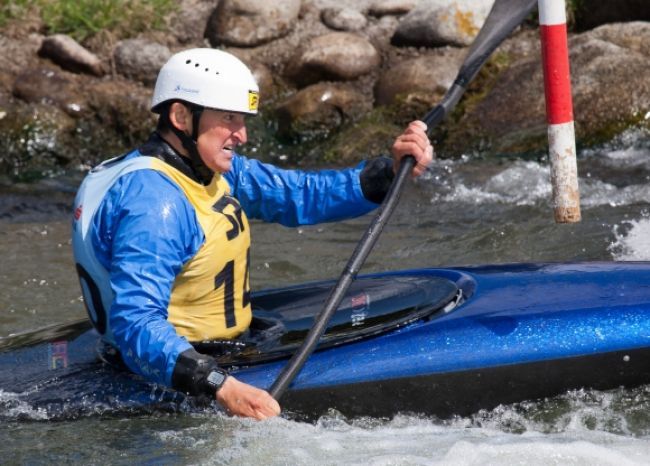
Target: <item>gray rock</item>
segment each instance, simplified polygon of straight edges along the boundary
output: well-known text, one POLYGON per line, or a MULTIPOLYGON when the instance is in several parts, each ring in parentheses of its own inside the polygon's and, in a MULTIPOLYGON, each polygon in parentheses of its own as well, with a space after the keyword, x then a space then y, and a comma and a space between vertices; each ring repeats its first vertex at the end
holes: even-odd
POLYGON ((276 0, 272 1, 246 0, 221 0, 209 19, 205 35, 213 46, 224 44, 243 47, 250 47, 259 45, 288 34, 292 29, 298 17, 300 10, 301 0, 276 0))
POLYGON ((380 65, 381 58, 377 50, 367 39, 351 33, 341 32, 335 32, 316 37, 307 42, 304 47, 295 54, 290 61, 287 71, 288 76, 301 86, 303 86, 325 80, 352 80, 368 73, 380 65))
POLYGON ((371 15, 379 17, 390 15, 403 15, 408 13, 417 5, 417 0, 377 0, 369 7, 368 12, 371 15))
POLYGON ((154 42, 150 42, 143 39, 129 39, 118 42, 114 52, 115 65, 117 72, 127 77, 147 84, 151 84, 155 83, 158 72, 163 65, 171 57, 171 52, 168 47, 154 42))
POLYGON ((178 3, 178 9, 170 20, 171 32, 180 44, 200 43, 204 36, 208 19, 219 3, 219 0, 180 0, 178 3))
POLYGON ((367 24, 367 17, 357 10, 346 8, 327 8, 321 11, 321 18, 324 24, 332 29, 344 31, 357 31, 364 28, 367 24))
POLYGON ((89 73, 98 76, 104 75, 101 60, 95 55, 75 41, 72 37, 62 34, 56 34, 45 38, 42 43, 39 54, 50 59, 64 69, 74 72, 85 73, 89 73))
POLYGON ((317 136, 324 136, 341 125, 345 121, 354 118, 364 111, 370 110, 371 104, 364 96, 349 85, 338 83, 319 83, 305 88, 287 99, 276 110, 277 119, 280 134, 286 137, 301 138, 311 138, 317 136))
POLYGON ((410 102, 416 99, 425 101, 429 104, 435 103, 452 85, 466 52, 465 50, 456 48, 449 48, 433 55, 421 56, 403 61, 392 66, 382 74, 375 87, 375 95, 376 103, 380 105, 387 105, 399 102, 410 102))
POLYGON ((433 47, 445 45, 467 46, 471 44, 484 22, 495 0, 422 0, 410 13, 403 17, 392 40, 395 45, 408 45, 433 47))

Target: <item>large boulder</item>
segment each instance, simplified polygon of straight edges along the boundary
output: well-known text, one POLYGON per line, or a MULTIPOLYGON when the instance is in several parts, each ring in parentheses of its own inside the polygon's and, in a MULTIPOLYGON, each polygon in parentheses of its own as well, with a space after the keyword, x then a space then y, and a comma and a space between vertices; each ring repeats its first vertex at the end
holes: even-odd
POLYGON ((168 47, 160 44, 143 39, 128 39, 118 42, 114 52, 114 59, 117 72, 126 77, 149 85, 155 83, 156 78, 160 69, 166 62, 172 54, 168 47))
MULTIPOLYGON (((590 144, 608 140, 627 127, 639 124, 649 124, 645 117, 650 108, 650 80, 646 79, 650 72, 650 23, 638 22, 622 24, 608 24, 570 39, 570 50, 572 89, 577 138, 579 142, 590 144)), ((469 140, 494 153, 520 153, 530 151, 544 151, 547 144, 543 72, 539 52, 515 61, 500 77, 484 99, 474 105, 467 106, 467 112, 458 124, 449 128, 449 137, 446 143, 450 149, 467 150, 469 140)))
POLYGON ((478 33, 491 9, 495 0, 420 0, 416 7, 404 16, 392 39, 394 45, 408 45, 433 47, 445 45, 467 46, 471 44, 478 33))
POLYGON ((326 80, 352 80, 368 73, 380 65, 381 59, 379 52, 367 39, 351 33, 341 32, 335 32, 313 38, 294 54, 287 68, 287 75, 300 86, 304 86, 326 80))
POLYGON ((432 53, 401 61, 389 67, 378 80, 374 90, 376 103, 380 105, 388 105, 396 103, 407 103, 417 100, 424 101, 428 106, 438 101, 452 85, 465 54, 466 50, 455 48, 439 49, 432 53))
POLYGON ((297 20, 301 4, 301 0, 276 0, 271 2, 255 0, 221 0, 209 19, 205 34, 211 44, 215 46, 223 44, 242 47, 250 47, 264 44, 289 33, 297 20))

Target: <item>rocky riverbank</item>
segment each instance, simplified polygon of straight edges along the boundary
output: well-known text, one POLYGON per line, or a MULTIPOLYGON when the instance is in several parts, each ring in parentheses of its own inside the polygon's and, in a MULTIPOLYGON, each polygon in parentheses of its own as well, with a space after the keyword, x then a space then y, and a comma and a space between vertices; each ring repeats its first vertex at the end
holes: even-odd
MULTIPOLYGON (((270 3, 251 0, 183 0, 167 19, 168 31, 143 33, 133 37, 117 37, 103 30, 79 43, 67 35, 49 33, 37 15, 5 24, 0 30, 0 175, 10 179, 28 179, 65 169, 88 166, 140 143, 155 124, 148 107, 157 70, 177 50, 200 46, 220 47, 233 53, 250 65, 261 86, 262 116, 251 120, 252 140, 245 153, 278 163, 303 164, 346 164, 387 150, 394 135, 405 122, 422 115, 438 101, 451 84, 469 46, 490 8, 493 0, 368 0, 346 3, 334 0, 276 0, 270 3)), ((633 125, 650 129, 650 26, 650 6, 640 0, 600 1, 598 8, 578 9, 570 42, 575 118, 578 144, 596 144, 633 125)), ((546 134, 542 71, 536 18, 531 17, 495 54, 449 119, 433 134, 440 157, 478 151, 486 155, 545 154, 546 134)))

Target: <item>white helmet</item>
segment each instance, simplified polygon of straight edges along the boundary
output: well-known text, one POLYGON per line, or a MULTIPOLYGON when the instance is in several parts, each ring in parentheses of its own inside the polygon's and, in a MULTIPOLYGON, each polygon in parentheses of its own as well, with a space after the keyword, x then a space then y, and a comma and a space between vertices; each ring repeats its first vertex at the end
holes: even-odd
POLYGON ((161 69, 158 75, 152 99, 151 110, 155 112, 159 112, 159 105, 167 101, 179 100, 196 104, 203 107, 249 114, 257 114, 259 99, 259 88, 249 68, 236 57, 223 51, 207 48, 197 48, 180 52, 172 56, 161 69))

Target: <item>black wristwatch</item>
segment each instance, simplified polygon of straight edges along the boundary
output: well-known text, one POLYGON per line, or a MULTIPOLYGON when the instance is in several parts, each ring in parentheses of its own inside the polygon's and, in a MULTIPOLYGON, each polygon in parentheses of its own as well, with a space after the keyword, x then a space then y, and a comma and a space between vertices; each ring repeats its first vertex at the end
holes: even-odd
POLYGON ((228 373, 220 369, 216 369, 211 371, 208 375, 206 379, 207 384, 213 391, 215 393, 222 387, 228 377, 228 373))

